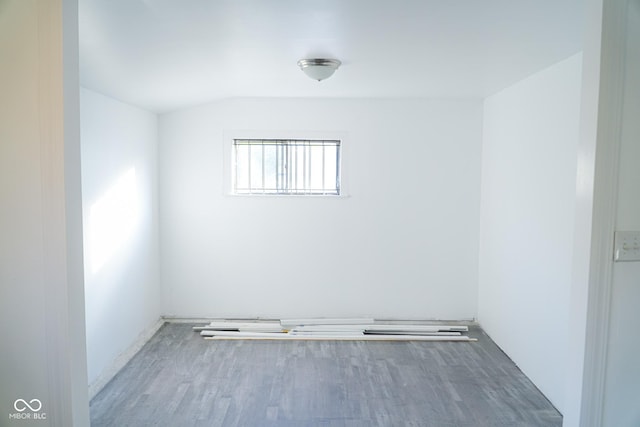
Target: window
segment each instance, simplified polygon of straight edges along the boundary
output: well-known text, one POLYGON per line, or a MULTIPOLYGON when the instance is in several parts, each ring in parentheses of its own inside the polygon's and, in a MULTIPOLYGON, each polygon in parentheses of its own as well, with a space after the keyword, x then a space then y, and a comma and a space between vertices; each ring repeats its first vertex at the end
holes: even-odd
POLYGON ((340 140, 309 140, 245 139, 233 139, 233 193, 240 194, 313 195, 340 195, 340 140))

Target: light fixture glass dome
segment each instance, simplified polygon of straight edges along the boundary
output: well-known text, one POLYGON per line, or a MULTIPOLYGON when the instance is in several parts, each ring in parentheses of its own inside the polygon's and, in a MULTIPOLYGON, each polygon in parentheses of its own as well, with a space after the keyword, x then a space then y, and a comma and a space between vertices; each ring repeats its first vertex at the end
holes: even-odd
POLYGON ((315 80, 319 81, 329 78, 341 64, 341 60, 333 59, 315 58, 313 59, 302 59, 298 61, 298 65, 307 76, 315 80))

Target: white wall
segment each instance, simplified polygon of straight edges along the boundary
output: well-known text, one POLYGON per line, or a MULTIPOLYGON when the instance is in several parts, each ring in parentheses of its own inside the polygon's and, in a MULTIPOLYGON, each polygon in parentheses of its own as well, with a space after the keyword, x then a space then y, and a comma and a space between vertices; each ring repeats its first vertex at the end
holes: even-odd
POLYGON ((164 314, 180 316, 277 317, 302 316, 358 316, 459 319, 476 317, 479 192, 482 106, 480 100, 437 100, 235 99, 160 116, 161 268, 164 314), (278 131, 343 132, 344 138, 344 172, 349 198, 237 197, 223 195, 223 134, 233 130, 268 131, 271 136, 278 131))
MULTIPOLYGON (((607 354, 603 421, 602 425, 606 427, 628 427, 640 425, 640 365, 638 361, 640 346, 637 329, 640 324, 640 262, 619 262, 614 264, 611 300, 611 314, 609 328, 609 345, 607 354)), ((631 230, 640 231, 640 170, 638 166, 640 159, 640 103, 640 1, 628 1, 625 80, 619 171, 618 180, 618 194, 616 230, 631 230)))
POLYGON ((570 295, 580 97, 581 55, 576 55, 534 75, 486 99, 484 105, 484 134, 483 138, 479 279, 479 322, 484 329, 545 394, 560 411, 563 407, 564 383, 570 295))
POLYGON ((85 426, 89 423, 87 398, 83 306, 77 303, 82 300, 82 256, 80 188, 77 52, 77 3, 73 1, 49 0, 0 1, 0 148, 0 364, 0 425, 5 426, 85 426), (16 412, 14 401, 39 399, 42 405, 39 411, 16 412), (30 419, 10 418, 17 414, 29 415, 30 419), (36 414, 47 420, 33 420, 36 414))
POLYGON ((160 315, 160 296, 158 254, 157 164, 157 115, 127 105, 86 89, 81 89, 82 172, 85 252, 85 291, 88 369, 90 385, 117 360, 118 356, 134 344, 138 336, 157 322, 160 315))

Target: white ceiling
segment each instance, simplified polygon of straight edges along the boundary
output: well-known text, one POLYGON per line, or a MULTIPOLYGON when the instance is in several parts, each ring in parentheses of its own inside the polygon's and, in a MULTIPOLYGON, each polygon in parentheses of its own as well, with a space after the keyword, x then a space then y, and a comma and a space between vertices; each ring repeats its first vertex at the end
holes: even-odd
POLYGON ((155 112, 166 112, 223 98, 235 97, 484 97, 582 50, 583 0, 206 0, 80 0, 80 73, 83 86, 155 112), (296 65, 297 60, 308 57, 327 57, 339 59, 344 63, 332 78, 317 83, 305 76, 296 65))

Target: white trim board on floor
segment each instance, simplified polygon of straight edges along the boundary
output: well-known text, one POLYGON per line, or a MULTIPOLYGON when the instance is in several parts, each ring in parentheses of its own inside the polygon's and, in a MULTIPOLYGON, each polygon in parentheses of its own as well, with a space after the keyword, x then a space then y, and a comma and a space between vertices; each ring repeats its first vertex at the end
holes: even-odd
POLYGON ((278 332, 283 329, 279 322, 212 322, 207 325, 201 326, 195 326, 191 329, 195 331, 204 330, 229 330, 252 331, 278 332))
MULTIPOLYGON (((448 319, 424 318, 420 319, 416 318, 375 318, 359 319, 355 321, 361 321, 368 320, 370 324, 417 325, 433 326, 450 325, 460 326, 471 325, 478 325, 477 321, 473 318, 453 319, 448 319)), ((207 324, 221 322, 256 323, 280 323, 293 320, 291 319, 287 319, 252 317, 192 317, 168 315, 163 315, 162 318, 166 323, 180 323, 207 324)), ((316 324, 322 324, 317 321, 333 321, 336 325, 338 320, 349 320, 354 321, 353 318, 340 319, 332 318, 314 318, 306 320, 310 320, 316 324)), ((305 320, 306 319, 293 319, 295 321, 305 320)), ((291 325, 295 327, 300 325, 291 325)))
POLYGON ((366 335, 362 334, 358 335, 295 335, 284 333, 252 333, 221 331, 202 331, 203 333, 207 332, 211 332, 216 334, 211 336, 205 335, 203 339, 212 340, 299 340, 322 341, 452 341, 473 342, 478 340, 467 336, 443 336, 397 335, 366 335))
POLYGON ((303 319, 281 319, 280 324, 284 327, 294 327, 304 325, 364 325, 373 324, 375 320, 372 318, 310 318, 306 319, 302 318, 303 319))
POLYGON ((367 325, 307 325, 297 326, 291 329, 293 331, 304 332, 311 331, 371 331, 380 332, 384 331, 393 332, 469 332, 469 326, 441 325, 423 325, 409 324, 405 325, 399 324, 374 324, 367 325))
POLYGON ((458 332, 468 332, 468 326, 450 325, 427 325, 405 324, 385 324, 351 325, 338 324, 320 325, 315 324, 309 325, 302 325, 289 328, 280 325, 280 323, 272 322, 211 322, 210 324, 202 326, 195 326, 191 329, 195 331, 212 330, 233 330, 247 332, 279 332, 288 330, 292 332, 324 332, 328 333, 339 332, 361 332, 379 333, 383 332, 396 333, 406 332, 419 333, 458 332))

